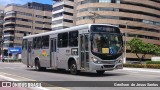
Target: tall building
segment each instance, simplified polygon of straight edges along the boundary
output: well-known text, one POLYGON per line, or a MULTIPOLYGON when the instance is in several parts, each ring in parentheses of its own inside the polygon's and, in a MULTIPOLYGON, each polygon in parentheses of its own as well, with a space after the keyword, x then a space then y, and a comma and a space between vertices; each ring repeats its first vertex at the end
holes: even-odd
POLYGON ((3 39, 2 41, 3 33, 3 23, 4 15, 4 11, 2 10, 0 10, 0 54, 1 56, 2 52, 3 47, 2 49, 3 43, 3 39))
POLYGON ((52 30, 56 30, 66 28, 71 27, 75 25, 74 22, 74 15, 76 15, 74 11, 74 0, 52 0, 56 2, 53 4, 52 19, 52 30))
POLYGON ((10 4, 5 7, 4 11, 5 15, 4 20, 4 25, 3 23, 4 28, 3 33, 4 31, 4 36, 3 41, 4 39, 4 49, 8 49, 10 47, 21 47, 22 44, 22 40, 23 36, 31 34, 35 34, 45 32, 47 31, 51 31, 51 27, 52 11, 52 5, 36 3, 37 2, 31 2, 33 3, 28 3, 24 5, 10 4))
MULTIPOLYGON (((74 14, 75 18, 74 18, 73 22, 76 22, 72 25, 78 25, 92 23, 98 23, 111 24, 119 26, 121 30, 125 35, 126 33, 126 41, 128 41, 132 39, 133 37, 137 37, 141 39, 145 42, 154 44, 159 45, 160 45, 160 0, 74 0, 74 14)), ((131 52, 127 47, 127 60, 134 60, 137 58, 135 54, 131 53, 131 52)), ((145 59, 149 59, 153 56, 148 54, 145 59)), ((66 3, 64 2, 63 2, 64 4, 66 3)), ((56 11, 57 10, 53 11, 56 12, 56 11)), ((54 19, 54 18, 55 17, 51 18, 54 19)))

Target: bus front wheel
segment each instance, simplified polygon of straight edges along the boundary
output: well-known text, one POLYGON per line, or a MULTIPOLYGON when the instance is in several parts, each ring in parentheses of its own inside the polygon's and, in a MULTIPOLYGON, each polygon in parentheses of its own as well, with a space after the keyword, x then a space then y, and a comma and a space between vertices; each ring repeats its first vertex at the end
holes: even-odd
POLYGON ((70 66, 70 72, 71 74, 76 75, 78 73, 77 66, 75 61, 71 61, 70 66))
POLYGON ((99 75, 103 75, 105 71, 103 70, 96 70, 97 74, 99 75))

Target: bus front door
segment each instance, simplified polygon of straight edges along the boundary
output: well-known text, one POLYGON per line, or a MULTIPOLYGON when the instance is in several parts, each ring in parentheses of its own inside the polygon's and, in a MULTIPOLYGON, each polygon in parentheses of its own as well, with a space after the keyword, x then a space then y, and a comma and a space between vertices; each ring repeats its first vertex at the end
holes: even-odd
POLYGON ((28 68, 31 64, 31 51, 32 45, 32 41, 28 41, 27 44, 27 48, 28 46, 27 50, 28 54, 27 52, 27 66, 28 68))
POLYGON ((89 59, 89 46, 88 48, 89 44, 89 41, 88 43, 89 39, 87 34, 83 34, 81 35, 80 36, 80 50, 79 48, 80 52, 80 58, 81 64, 80 62, 81 68, 81 69, 85 69, 89 68, 89 63, 88 65, 89 59))
POLYGON ((56 54, 56 38, 52 38, 51 40, 50 38, 50 67, 52 67, 56 68, 56 59, 57 61, 56 54))

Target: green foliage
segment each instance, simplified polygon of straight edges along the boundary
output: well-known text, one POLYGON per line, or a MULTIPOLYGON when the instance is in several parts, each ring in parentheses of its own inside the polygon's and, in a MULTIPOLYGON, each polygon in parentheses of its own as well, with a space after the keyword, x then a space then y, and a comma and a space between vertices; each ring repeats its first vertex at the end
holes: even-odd
POLYGON ((124 67, 128 67, 137 68, 149 68, 156 69, 160 69, 160 64, 124 64, 124 67))
POLYGON ((146 64, 160 64, 160 61, 147 61, 146 64))
POLYGON ((135 53, 138 58, 139 58, 140 62, 141 62, 142 59, 144 59, 146 54, 159 55, 160 55, 160 47, 156 45, 148 43, 143 42, 142 40, 137 38, 134 38, 126 44, 130 47, 131 51, 131 52, 135 53), (142 54, 142 57, 139 56, 139 54, 142 54))
POLYGON ((137 38, 134 38, 126 44, 128 44, 129 47, 130 45, 131 52, 137 53, 137 52, 141 53, 142 51, 142 49, 144 45, 143 44, 145 43, 141 42, 143 41, 137 38))
POLYGON ((139 68, 145 68, 145 65, 143 64, 125 64, 122 66, 126 67, 139 68))
POLYGON ((159 69, 160 69, 160 64, 146 64, 147 69, 148 68, 159 69))

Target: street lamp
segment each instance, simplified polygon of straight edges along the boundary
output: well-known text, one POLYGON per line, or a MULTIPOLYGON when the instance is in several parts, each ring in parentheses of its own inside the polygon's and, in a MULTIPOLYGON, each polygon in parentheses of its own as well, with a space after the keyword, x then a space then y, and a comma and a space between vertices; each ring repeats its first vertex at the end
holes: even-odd
POLYGON ((93 21, 93 23, 95 23, 95 19, 99 16, 99 14, 95 12, 89 11, 89 13, 93 15, 91 18, 93 21))

